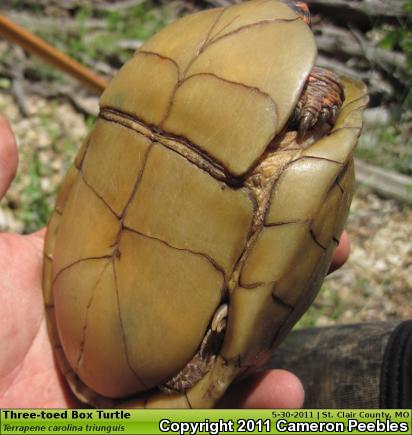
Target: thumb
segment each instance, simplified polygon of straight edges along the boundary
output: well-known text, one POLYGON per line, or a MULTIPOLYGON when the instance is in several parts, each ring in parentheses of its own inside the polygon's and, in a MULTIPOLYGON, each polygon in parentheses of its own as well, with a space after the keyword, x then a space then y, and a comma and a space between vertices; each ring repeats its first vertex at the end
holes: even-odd
POLYGON ((18 156, 16 142, 10 126, 7 120, 0 115, 0 199, 4 196, 11 182, 14 178, 16 173, 18 161, 18 156))

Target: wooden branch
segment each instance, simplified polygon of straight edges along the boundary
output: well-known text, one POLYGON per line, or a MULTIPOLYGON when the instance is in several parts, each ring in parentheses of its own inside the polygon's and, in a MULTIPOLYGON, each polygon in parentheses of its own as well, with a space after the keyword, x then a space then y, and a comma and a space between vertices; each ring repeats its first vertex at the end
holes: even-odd
POLYGON ((318 55, 316 64, 321 67, 332 70, 341 75, 347 76, 355 79, 362 80, 368 83, 368 91, 370 95, 375 94, 382 94, 388 96, 394 95, 395 91, 393 84, 383 77, 382 73, 380 71, 372 69, 367 70, 363 70, 354 66, 350 66, 343 62, 329 56, 318 55))
POLYGON ((26 50, 42 58, 47 62, 73 76, 86 85, 95 92, 101 94, 107 85, 107 81, 95 74, 90 70, 84 67, 74 60, 56 49, 35 35, 27 31, 9 20, 0 14, 0 35, 17 44, 26 50))
POLYGON ((37 82, 35 83, 27 83, 28 90, 33 94, 35 94, 46 99, 57 98, 63 98, 68 100, 76 110, 90 116, 97 117, 99 109, 98 101, 98 97, 83 94, 81 89, 79 89, 71 85, 53 84, 41 82, 37 82))
POLYGON ((405 203, 412 205, 412 178, 407 176, 388 171, 384 169, 365 163, 357 158, 355 162, 356 175, 357 181, 365 185, 384 197, 398 200, 405 203))
POLYGON ((373 67, 378 65, 383 69, 387 71, 392 71, 397 70, 406 76, 408 73, 406 60, 406 56, 402 53, 380 48, 366 40, 360 32, 356 30, 347 30, 331 25, 323 24, 319 26, 314 26, 314 32, 319 50, 333 55, 344 54, 348 56, 363 57, 367 59, 373 67))
POLYGON ((233 4, 241 3, 241 0, 205 0, 205 1, 213 6, 218 7, 224 7, 229 6, 233 4))
POLYGON ((358 0, 354 1, 342 0, 306 0, 306 2, 309 6, 312 5, 331 7, 339 9, 351 10, 355 12, 361 12, 369 16, 381 16, 396 17, 407 16, 407 13, 404 7, 406 0, 358 0))
MULTIPOLYGON (((26 29, 30 29, 31 32, 41 31, 47 33, 54 33, 59 32, 60 34, 63 28, 65 32, 78 32, 79 25, 76 21, 68 17, 59 17, 35 16, 28 12, 11 10, 7 12, 7 18, 17 24, 26 29)), ((103 19, 90 17, 81 25, 89 32, 94 32, 97 30, 103 30, 107 29, 107 22, 103 19)))
MULTIPOLYGON (((332 8, 349 10, 356 12, 360 12, 369 16, 379 16, 398 17, 407 16, 407 12, 404 10, 404 6, 407 0, 358 0, 354 1, 342 0, 304 0, 309 5, 322 6, 332 8)), ((239 0, 204 0, 205 2, 215 6, 229 6, 229 5, 242 2, 239 0)))
POLYGON ((142 4, 146 2, 148 0, 122 0, 124 1, 110 2, 106 2, 100 3, 100 4, 96 2, 93 6, 94 10, 105 11, 118 11, 123 10, 142 4))
POLYGON ((26 95, 24 89, 24 71, 25 59, 26 57, 24 52, 19 46, 14 47, 14 51, 18 60, 13 68, 10 69, 12 77, 11 92, 14 97, 16 103, 22 116, 27 118, 30 114, 30 112, 27 104, 26 95))

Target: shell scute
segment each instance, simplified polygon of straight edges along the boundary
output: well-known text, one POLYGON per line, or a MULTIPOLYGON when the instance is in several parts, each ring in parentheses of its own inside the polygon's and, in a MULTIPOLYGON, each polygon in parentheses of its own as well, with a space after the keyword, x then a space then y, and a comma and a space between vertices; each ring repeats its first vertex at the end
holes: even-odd
POLYGON ((282 173, 274 187, 271 197, 271 203, 265 221, 265 225, 273 225, 283 223, 306 221, 311 220, 325 198, 326 194, 341 170, 343 165, 325 159, 301 157, 289 164, 287 168, 282 173))
POLYGON ((275 335, 291 312, 293 308, 273 297, 273 283, 266 284, 262 284, 252 289, 239 287, 235 290, 231 305, 232 313, 231 322, 226 333, 227 338, 224 346, 222 350, 222 356, 229 361, 239 357, 241 366, 256 365, 256 361, 261 353, 269 350, 272 344, 275 335))
POLYGON ((90 139, 88 150, 82 165, 82 175, 85 181, 117 216, 121 215, 129 200, 138 181, 146 160, 146 155, 151 145, 151 140, 142 134, 137 133, 121 125, 99 119, 96 123, 93 134, 90 139), (112 165, 115 160, 117 165, 112 165))
POLYGON ((100 99, 100 104, 101 108, 108 107, 116 108, 120 111, 130 114, 149 125, 159 125, 165 115, 169 103, 172 98, 179 79, 179 72, 174 61, 157 55, 155 53, 137 52, 133 58, 122 67, 100 99))
POLYGON ((113 255, 113 245, 120 227, 119 221, 109 208, 84 181, 82 176, 78 176, 74 184, 66 204, 65 209, 60 222, 55 244, 53 259, 53 279, 64 269, 79 261, 89 258, 99 258, 113 255))
POLYGON ((130 363, 148 388, 155 386, 169 379, 183 368, 196 352, 215 310, 221 299, 224 285, 224 277, 204 256, 195 254, 187 250, 177 249, 161 241, 125 230, 121 236, 119 244, 120 257, 114 261, 117 279, 116 288, 119 299, 119 310, 124 330, 124 335, 130 363))

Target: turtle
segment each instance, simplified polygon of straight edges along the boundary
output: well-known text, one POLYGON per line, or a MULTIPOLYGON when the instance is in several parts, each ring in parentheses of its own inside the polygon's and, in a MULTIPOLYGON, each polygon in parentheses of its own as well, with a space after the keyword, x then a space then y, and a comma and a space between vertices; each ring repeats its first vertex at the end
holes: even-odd
POLYGON ((308 23, 309 14, 305 4, 266 0, 255 0, 221 8, 208 9, 177 20, 149 39, 120 70, 100 98, 100 114, 62 183, 48 227, 44 255, 43 289, 50 337, 58 363, 74 394, 82 401, 96 407, 162 407, 203 408, 214 407, 232 382, 260 367, 313 301, 327 272, 347 216, 354 187, 353 152, 362 128, 361 113, 368 100, 364 83, 315 67, 316 45, 308 23))

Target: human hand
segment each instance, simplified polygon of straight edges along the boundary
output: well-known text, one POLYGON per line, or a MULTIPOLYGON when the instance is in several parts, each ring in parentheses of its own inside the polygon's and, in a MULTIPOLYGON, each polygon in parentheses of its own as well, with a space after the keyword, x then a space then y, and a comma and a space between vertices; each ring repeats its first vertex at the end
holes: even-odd
MULTIPOLYGON (((29 235, 0 233, 0 399, 0 408, 11 407, 63 407, 79 405, 68 392, 65 382, 57 369, 46 327, 41 287, 42 257, 45 229, 29 235)), ((18 159, 14 137, 6 120, 0 117, 0 199, 3 197, 15 175, 18 159)))
MULTIPOLYGON (((45 322, 41 282, 43 249, 45 229, 29 235, 0 233, 0 408, 22 407, 27 408, 79 407, 83 406, 71 393, 55 361, 45 322)), ((293 408, 302 406, 304 397, 303 387, 298 379, 292 374, 283 370, 271 370, 262 374, 254 375, 231 387, 219 404, 225 407, 266 408, 288 407, 293 408)), ((15 175, 18 160, 15 140, 7 121, 0 117, 0 199, 3 197, 15 175)), ((349 252, 348 237, 343 235, 330 269, 335 269, 345 262, 349 252)))

